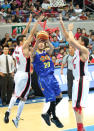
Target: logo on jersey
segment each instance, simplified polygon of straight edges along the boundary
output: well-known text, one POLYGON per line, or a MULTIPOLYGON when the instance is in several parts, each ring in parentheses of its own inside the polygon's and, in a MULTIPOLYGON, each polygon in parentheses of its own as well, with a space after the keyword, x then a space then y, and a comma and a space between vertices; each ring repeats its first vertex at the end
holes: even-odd
POLYGON ((40 57, 40 61, 44 62, 51 59, 50 58, 47 54, 46 56, 42 56, 40 57))
POLYGON ((15 51, 15 54, 19 54, 19 52, 17 51, 15 51))

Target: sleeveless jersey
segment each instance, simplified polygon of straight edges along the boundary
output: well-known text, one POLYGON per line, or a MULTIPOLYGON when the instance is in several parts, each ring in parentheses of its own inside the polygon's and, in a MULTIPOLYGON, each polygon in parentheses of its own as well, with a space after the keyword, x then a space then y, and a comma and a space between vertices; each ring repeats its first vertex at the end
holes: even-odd
POLYGON ((87 76, 88 74, 88 60, 84 62, 80 59, 80 52, 81 51, 77 50, 76 49, 75 54, 73 58, 73 62, 72 60, 73 64, 73 74, 74 78, 78 78, 78 79, 82 76, 87 76))
POLYGON ((17 71, 28 72, 30 72, 30 56, 29 58, 25 58, 23 54, 22 47, 23 46, 17 46, 15 50, 14 49, 13 57, 16 61, 16 65, 17 71))
POLYGON ((54 71, 54 65, 51 58, 48 54, 48 52, 47 54, 44 50, 43 53, 39 54, 41 53, 36 52, 36 54, 34 58, 34 62, 33 63, 34 69, 36 72, 38 76, 47 76, 47 75, 52 73, 53 75, 54 71))

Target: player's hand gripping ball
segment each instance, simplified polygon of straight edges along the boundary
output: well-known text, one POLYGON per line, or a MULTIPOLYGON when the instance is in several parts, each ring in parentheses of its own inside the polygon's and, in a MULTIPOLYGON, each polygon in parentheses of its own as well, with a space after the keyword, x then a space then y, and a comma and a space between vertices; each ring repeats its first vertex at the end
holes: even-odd
POLYGON ((49 39, 49 35, 48 34, 46 31, 39 31, 37 34, 37 38, 40 39, 45 40, 49 39))

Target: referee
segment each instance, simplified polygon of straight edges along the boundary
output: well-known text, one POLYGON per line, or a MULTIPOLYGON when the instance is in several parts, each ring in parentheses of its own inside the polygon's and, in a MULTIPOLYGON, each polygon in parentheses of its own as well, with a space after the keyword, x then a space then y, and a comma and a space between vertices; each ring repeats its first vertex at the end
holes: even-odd
POLYGON ((73 79, 73 73, 72 72, 73 66, 72 62, 74 54, 74 48, 71 46, 69 46, 69 54, 65 55, 63 58, 62 64, 61 67, 61 74, 63 74, 63 71, 64 65, 68 64, 67 65, 67 81, 68 91, 69 101, 73 100, 72 99, 72 93, 73 79))

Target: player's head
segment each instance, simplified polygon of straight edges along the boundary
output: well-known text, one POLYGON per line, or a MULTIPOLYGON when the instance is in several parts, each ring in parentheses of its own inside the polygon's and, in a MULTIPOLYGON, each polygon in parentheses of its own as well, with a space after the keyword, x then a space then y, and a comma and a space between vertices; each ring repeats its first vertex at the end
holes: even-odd
POLYGON ((39 40, 38 43, 39 41, 38 46, 38 50, 44 50, 45 48, 45 41, 43 40, 39 40))
POLYGON ((9 50, 9 46, 7 45, 6 44, 3 48, 3 52, 6 56, 8 54, 9 50))
POLYGON ((17 38, 17 44, 18 46, 23 44, 26 39, 26 35, 19 35, 17 38))
POLYGON ((92 41, 94 41, 94 31, 92 31, 91 36, 92 41))
POLYGON ((71 56, 75 56, 74 55, 75 48, 74 50, 73 46, 70 45, 69 48, 69 53, 71 56))
POLYGON ((89 43, 89 39, 88 38, 84 36, 80 36, 79 39, 79 43, 84 46, 87 47, 89 43))

